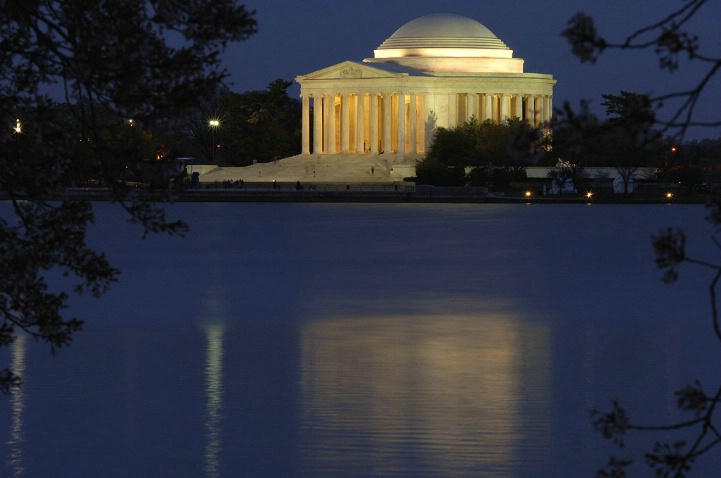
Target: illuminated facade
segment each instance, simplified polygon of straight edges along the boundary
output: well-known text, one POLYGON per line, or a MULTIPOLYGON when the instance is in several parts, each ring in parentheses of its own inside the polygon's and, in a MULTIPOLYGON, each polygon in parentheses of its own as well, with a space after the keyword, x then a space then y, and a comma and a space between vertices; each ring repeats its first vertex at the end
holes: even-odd
POLYGON ((385 153, 406 158, 425 154, 437 127, 453 127, 475 116, 481 121, 490 120, 497 123, 516 117, 538 127, 551 119, 554 80, 551 74, 523 73, 523 59, 513 57, 513 52, 486 27, 469 18, 448 14, 437 14, 418 18, 404 25, 374 51, 374 58, 365 59, 361 62, 347 61, 295 78, 301 87, 303 109, 302 132, 302 154, 353 155, 385 153))

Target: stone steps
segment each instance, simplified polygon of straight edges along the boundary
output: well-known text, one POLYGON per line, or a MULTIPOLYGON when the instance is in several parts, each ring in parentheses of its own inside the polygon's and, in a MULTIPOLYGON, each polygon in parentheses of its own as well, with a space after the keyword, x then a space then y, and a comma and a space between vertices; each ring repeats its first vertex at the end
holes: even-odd
POLYGON ((396 182, 413 175, 415 162, 421 156, 413 157, 373 155, 299 155, 268 163, 261 163, 245 167, 219 167, 213 168, 203 165, 195 166, 201 173, 201 182, 213 182, 241 180, 245 181, 312 182, 396 182))

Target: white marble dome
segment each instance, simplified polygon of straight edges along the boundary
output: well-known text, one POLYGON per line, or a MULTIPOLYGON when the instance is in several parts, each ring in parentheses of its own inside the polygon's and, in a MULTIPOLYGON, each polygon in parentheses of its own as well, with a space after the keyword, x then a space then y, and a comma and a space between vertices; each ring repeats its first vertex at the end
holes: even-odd
POLYGON ((386 58, 398 56, 448 56, 451 51, 455 52, 452 56, 480 56, 471 50, 509 50, 505 44, 485 26, 470 18, 453 14, 432 14, 412 20, 401 27, 379 46, 376 52, 376 58, 380 55, 386 58))
POLYGON ((430 74, 449 73, 523 73, 523 59, 513 57, 513 51, 484 25, 470 18, 454 14, 432 14, 415 19, 402 26, 397 30, 374 51, 374 57, 363 61, 369 63, 392 63, 422 71, 430 74))

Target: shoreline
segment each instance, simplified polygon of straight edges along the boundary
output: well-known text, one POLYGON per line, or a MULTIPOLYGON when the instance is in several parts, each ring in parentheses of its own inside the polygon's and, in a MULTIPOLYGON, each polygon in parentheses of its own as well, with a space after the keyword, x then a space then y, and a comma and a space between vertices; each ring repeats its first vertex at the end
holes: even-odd
MULTIPOLYGON (((418 191, 410 187, 406 189, 320 189, 316 190, 232 189, 199 189, 155 191, 139 189, 131 190, 128 197, 161 202, 288 202, 383 203, 450 203, 489 204, 510 203, 543 204, 629 204, 633 205, 650 204, 707 204, 706 195, 678 195, 669 199, 664 195, 634 194, 618 197, 606 194, 595 196, 590 199, 584 196, 535 196, 531 197, 489 194, 472 188, 459 188, 453 191, 443 188, 418 191)), ((72 199, 96 201, 112 201, 116 198, 111 190, 99 188, 78 188, 65 190, 57 195, 57 199, 72 199)), ((9 196, 0 192, 0 200, 8 200, 9 196)))

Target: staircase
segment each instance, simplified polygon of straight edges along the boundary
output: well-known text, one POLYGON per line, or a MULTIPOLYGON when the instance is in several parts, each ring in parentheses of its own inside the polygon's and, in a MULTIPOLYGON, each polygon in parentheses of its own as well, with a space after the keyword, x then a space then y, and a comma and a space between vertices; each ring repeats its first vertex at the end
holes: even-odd
POLYGON ((409 156, 382 155, 299 155, 267 163, 261 163, 245 167, 223 167, 209 168, 205 166, 195 166, 200 171, 205 171, 200 178, 203 183, 242 180, 255 182, 264 181, 315 183, 329 182, 336 183, 342 182, 349 183, 393 183, 415 175, 415 164, 421 155, 409 156))

